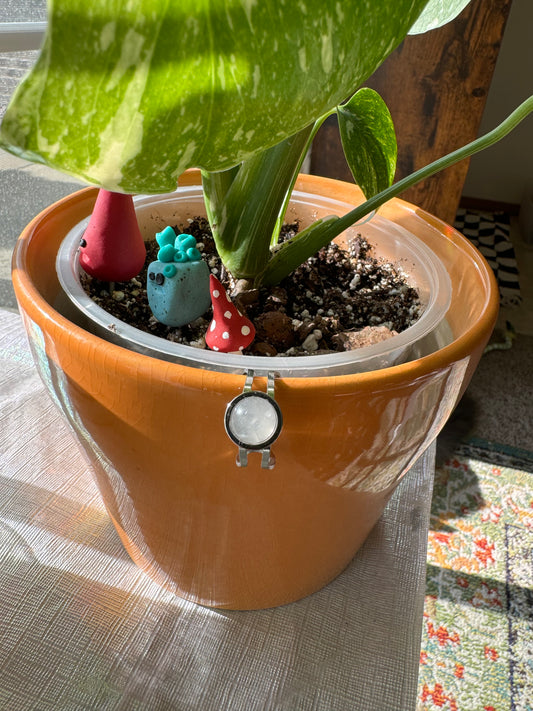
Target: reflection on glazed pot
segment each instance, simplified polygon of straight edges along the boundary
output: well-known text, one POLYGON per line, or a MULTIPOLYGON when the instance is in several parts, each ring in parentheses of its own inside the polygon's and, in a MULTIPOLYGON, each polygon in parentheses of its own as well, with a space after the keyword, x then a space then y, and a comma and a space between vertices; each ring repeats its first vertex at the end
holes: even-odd
MULTIPOLYGON (((250 457, 248 469, 235 468, 235 455, 225 440, 206 438, 203 458, 195 457, 187 441, 193 441, 193 450, 199 440, 176 420, 164 429, 169 442, 179 442, 179 451, 169 458, 167 446, 146 436, 146 427, 124 412, 117 418, 104 398, 95 397, 79 387, 80 373, 76 373, 77 384, 65 374, 65 357, 48 344, 36 324, 26 322, 32 349, 41 375, 90 460, 100 492, 122 540, 136 564, 172 592, 205 605, 247 608, 271 606, 307 595, 337 575, 346 566, 368 534, 384 507, 391 489, 375 493, 348 491, 321 481, 299 464, 297 471, 282 448, 279 455, 284 462, 273 471, 261 469, 259 458, 250 457), (114 432, 113 442, 106 434, 114 432), (64 365, 58 368, 58 358, 64 365)), ((151 415, 159 422, 168 404, 160 392, 151 415)), ((190 392, 186 402, 199 401, 193 417, 202 409, 202 392, 190 392)), ((172 388, 176 403, 180 403, 179 389, 172 388)))

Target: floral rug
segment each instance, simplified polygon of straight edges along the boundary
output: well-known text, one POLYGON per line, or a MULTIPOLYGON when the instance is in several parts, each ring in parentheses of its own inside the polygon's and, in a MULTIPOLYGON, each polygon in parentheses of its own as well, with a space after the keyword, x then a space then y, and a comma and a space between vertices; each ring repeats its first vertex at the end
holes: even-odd
POLYGON ((452 459, 446 461, 436 472, 428 546, 428 561, 419 680, 417 711, 531 711, 533 707, 533 454, 475 440, 458 448, 452 459))

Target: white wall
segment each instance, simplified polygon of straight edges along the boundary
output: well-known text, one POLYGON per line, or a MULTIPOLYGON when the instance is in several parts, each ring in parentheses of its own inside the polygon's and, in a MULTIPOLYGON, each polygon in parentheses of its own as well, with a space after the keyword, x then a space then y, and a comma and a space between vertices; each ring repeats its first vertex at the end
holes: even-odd
MULTIPOLYGON (((485 133, 493 128, 522 101, 533 93, 533 0, 513 0, 482 121, 480 133, 485 133)), ((526 190, 533 191, 533 114, 530 114, 520 126, 500 143, 473 157, 462 194, 471 197, 520 204, 526 190)))

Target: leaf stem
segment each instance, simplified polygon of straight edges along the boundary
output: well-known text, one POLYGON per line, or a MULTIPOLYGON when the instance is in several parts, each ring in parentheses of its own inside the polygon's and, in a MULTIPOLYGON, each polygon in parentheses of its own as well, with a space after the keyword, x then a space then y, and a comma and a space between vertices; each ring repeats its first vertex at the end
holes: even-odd
POLYGON ((309 150, 318 131, 326 119, 338 112, 336 107, 315 121, 311 132, 303 149, 297 166, 294 172, 291 183, 287 192, 273 231, 271 241, 271 247, 274 247, 278 242, 281 229, 284 223, 285 217, 295 184, 302 165, 309 150))
POLYGON ((420 181, 431 176, 444 169, 491 146, 503 138, 533 111, 533 95, 520 105, 497 127, 483 136, 422 168, 374 196, 341 217, 329 217, 299 233, 275 252, 266 267, 256 280, 260 283, 274 284, 289 274, 295 266, 329 243, 346 229, 356 223, 389 200, 420 181))
POLYGON ((340 218, 333 228, 336 237, 345 229, 405 190, 448 167, 487 148, 501 140, 509 133, 528 115, 533 111, 533 96, 531 96, 521 104, 500 124, 493 130, 464 146, 418 170, 389 187, 340 218))
POLYGON ((309 126, 298 133, 242 162, 235 173, 224 177, 216 173, 203 173, 204 196, 217 250, 224 264, 235 278, 253 278, 264 269, 270 257, 270 239, 286 195, 297 171, 301 154, 313 127, 309 126))

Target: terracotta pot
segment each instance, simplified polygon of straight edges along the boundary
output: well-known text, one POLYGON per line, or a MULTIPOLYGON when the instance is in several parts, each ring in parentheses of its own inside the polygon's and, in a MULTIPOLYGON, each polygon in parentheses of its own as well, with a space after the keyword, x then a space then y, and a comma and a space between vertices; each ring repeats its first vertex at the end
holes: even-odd
MULTIPOLYGON (((222 426, 227 403, 242 392, 245 376, 191 367, 132 352, 104 340, 79 327, 56 308, 61 293, 54 266, 59 244, 70 229, 91 212, 97 190, 88 188, 62 200, 39 214, 23 232, 14 253, 13 282, 38 369, 89 457, 106 507, 124 544, 134 561, 158 582, 181 597, 206 605, 240 610, 282 605, 319 589, 344 569, 370 532, 403 474, 437 435, 469 381, 495 323, 499 299, 494 277, 480 254, 452 228, 405 202, 393 199, 381 212, 422 239, 442 261, 452 281, 452 299, 446 318, 453 334, 452 342, 433 353, 404 364, 370 372, 329 377, 284 377, 276 379, 275 395, 284 417, 283 431, 275 444, 276 465, 272 470, 261 469, 259 456, 251 454, 247 468, 236 467, 236 449, 222 426)), ((356 205, 362 198, 355 185, 304 175, 296 187, 356 205)), ((253 387, 265 390, 264 378, 256 378, 253 387)), ((198 181, 197 173, 183 177, 184 182, 198 181)))

